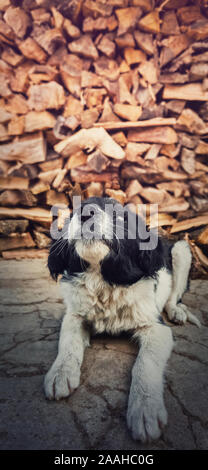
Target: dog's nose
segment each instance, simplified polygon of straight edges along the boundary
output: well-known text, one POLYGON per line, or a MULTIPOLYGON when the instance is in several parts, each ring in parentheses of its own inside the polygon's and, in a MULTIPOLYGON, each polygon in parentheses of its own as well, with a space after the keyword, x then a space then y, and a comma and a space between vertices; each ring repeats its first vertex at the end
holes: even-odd
POLYGON ((91 215, 82 215, 81 218, 81 222, 83 223, 87 221, 91 218, 91 215))

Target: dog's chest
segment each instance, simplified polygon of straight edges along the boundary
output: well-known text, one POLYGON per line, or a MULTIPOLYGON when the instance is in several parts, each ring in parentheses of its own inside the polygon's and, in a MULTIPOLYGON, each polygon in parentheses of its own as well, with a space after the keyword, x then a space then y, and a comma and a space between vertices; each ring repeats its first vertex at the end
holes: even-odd
POLYGON ((66 282, 62 283, 62 291, 67 308, 73 314, 82 316, 89 323, 90 323, 95 331, 100 333, 106 331, 115 334, 125 330, 135 329, 138 326, 146 326, 152 319, 148 313, 150 311, 149 306, 150 300, 154 293, 153 280, 142 280, 131 286, 126 287, 118 286, 111 286, 106 283, 98 270, 91 270, 81 274, 71 282, 66 282))

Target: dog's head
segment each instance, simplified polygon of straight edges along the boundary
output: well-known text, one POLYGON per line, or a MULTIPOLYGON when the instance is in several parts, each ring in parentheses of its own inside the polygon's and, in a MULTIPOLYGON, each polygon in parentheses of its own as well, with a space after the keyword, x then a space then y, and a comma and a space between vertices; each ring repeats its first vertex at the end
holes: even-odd
POLYGON ((123 208, 118 202, 111 198, 101 198, 93 197, 83 202, 73 213, 69 220, 65 221, 65 226, 58 240, 53 240, 48 260, 48 266, 51 274, 56 280, 59 274, 63 274, 66 279, 86 271, 89 267, 100 270, 103 277, 108 284, 125 285, 130 285, 136 282, 143 277, 153 276, 163 265, 163 246, 160 239, 152 232, 147 232, 145 224, 142 218, 138 216, 127 208, 123 208), (146 243, 147 239, 151 234, 151 243, 146 243))

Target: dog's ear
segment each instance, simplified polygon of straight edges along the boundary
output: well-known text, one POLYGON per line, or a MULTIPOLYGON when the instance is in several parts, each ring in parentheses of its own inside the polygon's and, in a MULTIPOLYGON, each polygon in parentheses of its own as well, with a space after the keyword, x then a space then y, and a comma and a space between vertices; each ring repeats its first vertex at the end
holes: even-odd
POLYGON ((70 243, 68 240, 60 239, 60 240, 52 242, 49 254, 48 261, 48 266, 50 273, 54 280, 57 280, 59 274, 63 274, 65 270, 69 276, 72 275, 72 276, 85 271, 89 264, 80 258, 75 249, 74 243, 70 243))
POLYGON ((128 255, 128 252, 122 251, 115 253, 112 249, 110 254, 106 256, 101 264, 101 272, 104 279, 110 284, 122 285, 124 286, 130 285, 138 281, 144 274, 137 263, 133 262, 132 257, 128 255))
POLYGON ((68 244, 67 240, 63 240, 61 237, 59 240, 53 240, 50 247, 50 250, 48 258, 48 268, 53 279, 57 280, 59 274, 63 274, 63 273, 67 266, 68 262, 68 244))
POLYGON ((126 285, 131 285, 144 277, 153 277, 162 266, 164 266, 164 253, 162 241, 159 238, 156 248, 149 250, 140 250, 139 239, 135 240, 124 240, 120 242, 120 247, 118 252, 112 251, 106 256, 101 264, 101 272, 104 278, 109 284, 126 285))

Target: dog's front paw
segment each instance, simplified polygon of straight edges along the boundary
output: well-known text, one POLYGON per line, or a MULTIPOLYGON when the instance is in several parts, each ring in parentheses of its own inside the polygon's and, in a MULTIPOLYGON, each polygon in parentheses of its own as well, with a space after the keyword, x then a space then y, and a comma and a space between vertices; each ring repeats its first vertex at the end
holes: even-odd
POLYGON ((135 394, 133 398, 130 393, 127 415, 127 422, 128 426, 131 431, 133 439, 138 440, 144 443, 154 440, 158 439, 160 436, 163 428, 167 423, 167 412, 164 405, 163 398, 159 396, 146 396, 141 392, 139 392, 136 397, 135 394))
POLYGON ((44 387, 45 393, 47 398, 51 400, 55 399, 55 401, 68 396, 79 386, 80 380, 80 368, 75 358, 68 363, 67 364, 63 362, 62 363, 58 360, 56 360, 46 375, 44 381, 44 387))
POLYGON ((190 321, 189 322, 194 324, 199 327, 201 326, 200 322, 189 310, 183 303, 178 303, 177 305, 170 303, 169 302, 166 306, 166 311, 169 319, 175 323, 181 325, 186 323, 186 321, 190 321))

